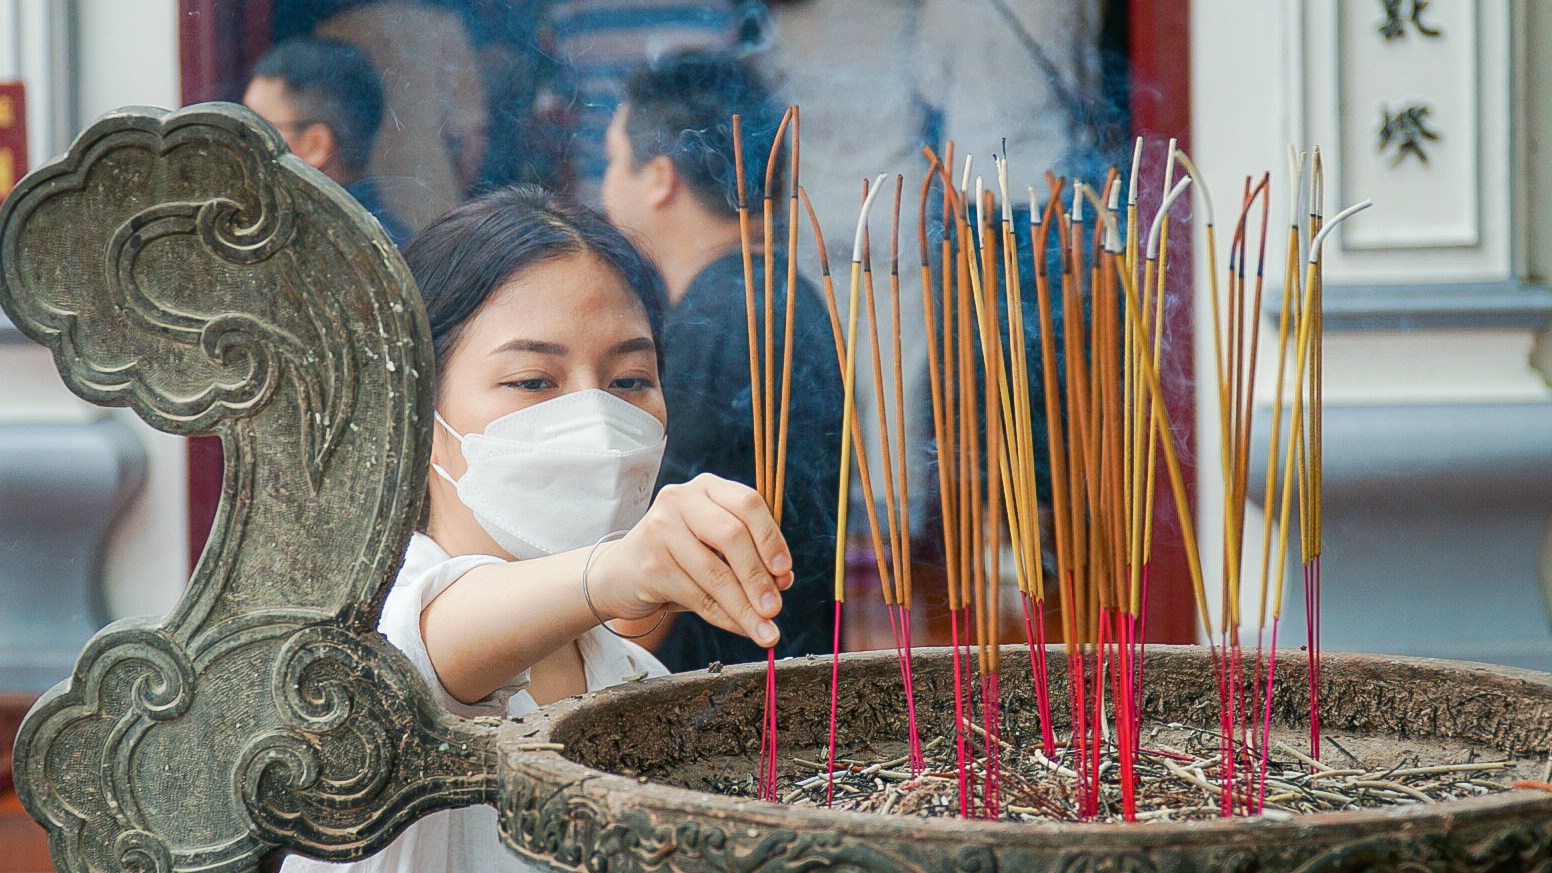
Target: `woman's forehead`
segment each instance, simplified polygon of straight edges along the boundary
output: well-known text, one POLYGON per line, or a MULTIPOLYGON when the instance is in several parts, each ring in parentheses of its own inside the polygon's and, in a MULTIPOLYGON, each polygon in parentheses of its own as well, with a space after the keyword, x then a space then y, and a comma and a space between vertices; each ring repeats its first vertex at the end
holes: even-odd
POLYGON ((579 253, 546 260, 530 266, 504 281, 472 318, 469 331, 490 347, 508 344, 515 339, 561 343, 569 347, 611 346, 638 336, 651 337, 650 321, 640 301, 615 270, 591 253, 579 253))

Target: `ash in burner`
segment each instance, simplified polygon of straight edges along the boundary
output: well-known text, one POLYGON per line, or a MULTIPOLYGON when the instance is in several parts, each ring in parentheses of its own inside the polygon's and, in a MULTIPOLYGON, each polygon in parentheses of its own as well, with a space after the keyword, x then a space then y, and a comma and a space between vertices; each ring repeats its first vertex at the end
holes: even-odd
MULTIPOLYGON (((1234 754, 1232 795, 1225 789, 1226 771, 1219 733, 1170 723, 1145 730, 1135 764, 1138 823, 1219 819, 1231 797, 1236 816, 1284 820, 1296 815, 1350 811, 1464 799, 1509 790, 1518 781, 1542 778, 1542 761, 1510 758, 1468 745, 1341 734, 1327 737, 1326 760, 1318 763, 1294 747, 1295 733, 1275 740, 1267 759, 1265 793, 1259 788, 1260 752, 1239 746, 1234 754)), ((829 794, 833 809, 922 817, 961 816, 961 792, 955 743, 938 737, 925 747, 927 767, 916 775, 908 771, 908 756, 902 743, 857 749, 838 758, 832 779, 821 748, 812 757, 786 757, 778 789, 782 802, 797 806, 825 806, 829 794)), ((973 765, 968 776, 970 817, 1018 822, 1080 822, 1080 768, 1073 746, 1060 744, 1049 758, 1040 751, 1038 738, 1020 738, 1017 744, 1003 743, 999 786, 993 798, 983 796, 986 774, 984 736, 973 734, 973 765)), ((756 798, 754 767, 747 759, 722 758, 704 762, 699 774, 681 773, 685 785, 739 797, 756 798)), ((1107 746, 1099 766, 1100 812, 1090 823, 1122 823, 1122 786, 1115 746, 1107 746)))

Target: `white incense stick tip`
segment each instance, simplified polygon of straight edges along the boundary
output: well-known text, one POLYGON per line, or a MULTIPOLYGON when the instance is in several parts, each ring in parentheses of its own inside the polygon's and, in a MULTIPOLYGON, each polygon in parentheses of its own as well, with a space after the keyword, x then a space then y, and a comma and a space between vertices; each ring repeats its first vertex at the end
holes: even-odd
POLYGON ((1288 143, 1287 150, 1289 167, 1290 219, 1290 226, 1297 227, 1299 223, 1300 212, 1299 207, 1300 195, 1303 189, 1302 182, 1307 153, 1296 151, 1292 143, 1288 143))
POLYGON ((1107 208, 1112 211, 1119 209, 1120 199, 1120 183, 1118 179, 1111 183, 1109 194, 1107 201, 1107 208))
POLYGON ((1308 257, 1311 264, 1317 264, 1320 260, 1322 244, 1325 238, 1338 224, 1355 214, 1373 205, 1372 199, 1367 199, 1344 209, 1322 226, 1315 236, 1311 244, 1308 257))
POLYGON ((1164 189, 1167 191, 1171 189, 1174 181, 1174 170, 1176 161, 1177 147, 1178 142, 1177 138, 1171 137, 1168 142, 1167 155, 1165 166, 1164 189))
POLYGON ((973 154, 966 154, 959 189, 962 196, 968 193, 973 161, 973 154))
POLYGON ((888 174, 880 174, 871 186, 861 208, 856 229, 852 259, 854 263, 860 263, 862 259, 863 241, 867 227, 868 216, 873 202, 883 188, 888 174))
POLYGON ((1194 163, 1184 151, 1176 149, 1174 154, 1191 178, 1197 178, 1196 189, 1200 194, 1203 202, 1205 214, 1205 226, 1211 228, 1215 226, 1213 205, 1209 190, 1205 183, 1200 181, 1201 175, 1194 163))
POLYGON ((1135 140, 1129 179, 1128 206, 1136 206, 1139 199, 1138 179, 1143 147, 1143 138, 1139 135, 1135 140))
POLYGON ((1009 181, 1008 162, 1005 155, 997 160, 998 179, 999 189, 1002 202, 1002 219, 1005 224, 1012 224, 1012 207, 1009 189, 1009 181))
MULTIPOLYGON (((1080 194, 1092 204, 1099 221, 1104 225, 1105 231, 1103 242, 1106 251, 1112 253, 1122 252, 1121 239, 1117 221, 1113 211, 1114 205, 1107 209, 1097 192, 1084 182, 1075 183, 1075 193, 1080 194)), ((1117 200, 1118 195, 1118 186, 1111 184, 1111 201, 1117 200)))
POLYGON ((985 236, 986 231, 984 217, 984 196, 985 190, 984 181, 981 176, 977 176, 975 187, 974 214, 975 218, 974 230, 977 235, 977 242, 978 248, 984 248, 986 243, 985 236))
POLYGON ((1080 223, 1084 221, 1082 205, 1082 189, 1086 187, 1086 183, 1081 182, 1075 182, 1074 187, 1072 203, 1070 214, 1070 220, 1075 223, 1080 223))
POLYGON ((1029 214, 1029 223, 1032 227, 1038 224, 1036 216, 1037 215, 1035 194, 1035 190, 1031 185, 1027 189, 1030 207, 1029 214))
POLYGON ((1184 176, 1169 191, 1161 203, 1150 229, 1146 252, 1147 259, 1152 260, 1157 259, 1164 220, 1168 211, 1174 202, 1192 182, 1192 176, 1184 176))
POLYGON ((1320 216, 1324 214, 1324 186, 1323 163, 1320 148, 1316 146, 1312 148, 1311 159, 1310 189, 1308 207, 1311 215, 1320 216))

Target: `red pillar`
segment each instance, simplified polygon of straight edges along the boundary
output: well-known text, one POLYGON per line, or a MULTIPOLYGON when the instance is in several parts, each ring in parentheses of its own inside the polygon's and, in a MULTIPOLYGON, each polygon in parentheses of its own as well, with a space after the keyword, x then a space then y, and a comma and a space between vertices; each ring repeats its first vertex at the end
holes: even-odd
MULTIPOLYGON (((1131 111, 1134 134, 1143 136, 1146 144, 1139 192, 1144 215, 1156 209, 1162 194, 1162 179, 1168 139, 1174 136, 1182 149, 1190 150, 1190 3, 1183 0, 1131 0, 1128 7, 1129 45, 1132 88, 1131 111)), ((1195 460, 1194 337, 1191 225, 1187 220, 1171 221, 1169 282, 1162 375, 1167 405, 1179 448, 1188 495, 1194 507, 1195 460)), ((1155 520, 1155 537, 1148 606, 1148 640, 1157 642, 1188 643, 1196 641, 1195 602, 1173 497, 1162 473, 1155 520)), ((1186 216, 1189 202, 1176 204, 1174 216, 1186 216)))

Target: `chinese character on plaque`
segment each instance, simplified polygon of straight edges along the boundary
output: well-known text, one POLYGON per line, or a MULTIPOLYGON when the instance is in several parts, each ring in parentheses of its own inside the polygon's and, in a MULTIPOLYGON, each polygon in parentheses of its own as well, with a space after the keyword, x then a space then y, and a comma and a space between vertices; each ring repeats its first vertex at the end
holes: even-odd
POLYGON ((1378 138, 1378 150, 1392 155, 1392 166, 1398 165, 1410 154, 1426 165, 1429 161, 1426 148, 1430 141, 1439 139, 1441 134, 1429 127, 1427 118, 1433 109, 1426 103, 1416 102, 1401 106, 1393 112, 1389 106, 1381 106, 1382 119, 1378 138))
POLYGON ((1384 19, 1377 27, 1378 32, 1388 41, 1403 38, 1407 35, 1409 22, 1421 36, 1437 38, 1441 36, 1443 32, 1441 28, 1424 20, 1424 15, 1432 0, 1380 0, 1383 8, 1384 19))

